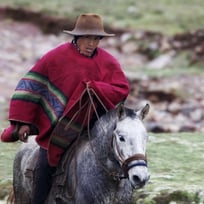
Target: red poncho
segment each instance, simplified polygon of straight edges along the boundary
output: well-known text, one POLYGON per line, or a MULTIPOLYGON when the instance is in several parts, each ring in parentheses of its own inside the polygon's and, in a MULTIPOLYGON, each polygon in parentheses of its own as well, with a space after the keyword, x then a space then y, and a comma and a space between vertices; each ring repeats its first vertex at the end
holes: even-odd
MULTIPOLYGON (((78 108, 78 103, 81 96, 86 87, 87 82, 89 82, 89 87, 93 89, 100 98, 107 109, 115 108, 114 106, 125 99, 129 92, 129 84, 116 59, 101 48, 97 48, 96 54, 91 58, 81 55, 72 43, 65 43, 47 53, 44 57, 42 57, 32 69, 21 79, 11 100, 10 106, 9 117, 9 121, 17 121, 35 125, 39 129, 39 134, 36 138, 37 143, 42 147, 49 150, 50 142, 50 137, 53 129, 56 125, 60 118, 66 117, 71 118, 78 108)), ((55 159, 58 150, 61 152, 59 148, 55 147, 52 151, 48 151, 51 165, 57 165, 59 159, 55 159)))

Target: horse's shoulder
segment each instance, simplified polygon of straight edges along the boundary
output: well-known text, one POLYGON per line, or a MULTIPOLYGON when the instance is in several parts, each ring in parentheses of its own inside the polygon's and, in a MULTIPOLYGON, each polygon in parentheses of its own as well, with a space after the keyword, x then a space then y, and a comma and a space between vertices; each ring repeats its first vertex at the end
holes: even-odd
POLYGON ((20 169, 24 171, 27 169, 32 169, 34 168, 36 164, 37 158, 39 147, 35 141, 35 138, 29 138, 27 143, 22 143, 15 156, 14 162, 21 163, 23 169, 20 169))

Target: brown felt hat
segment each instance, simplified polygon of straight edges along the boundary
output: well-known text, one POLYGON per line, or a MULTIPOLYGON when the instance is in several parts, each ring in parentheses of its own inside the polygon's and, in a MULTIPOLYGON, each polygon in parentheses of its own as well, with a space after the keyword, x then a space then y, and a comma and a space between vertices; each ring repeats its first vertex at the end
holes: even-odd
POLYGON ((104 29, 103 22, 100 16, 96 14, 92 13, 85 13, 87 14, 82 14, 78 17, 74 28, 72 31, 66 30, 63 31, 68 34, 76 36, 91 35, 101 36, 108 37, 116 35, 114 34, 109 34, 104 31, 104 29))

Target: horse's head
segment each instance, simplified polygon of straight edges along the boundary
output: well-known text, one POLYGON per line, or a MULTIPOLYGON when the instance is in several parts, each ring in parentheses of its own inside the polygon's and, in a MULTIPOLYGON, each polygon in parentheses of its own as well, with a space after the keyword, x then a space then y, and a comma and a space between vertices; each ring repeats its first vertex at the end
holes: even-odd
POLYGON ((149 106, 148 104, 141 109, 137 111, 128 109, 123 106, 118 107, 117 116, 118 114, 118 121, 115 128, 113 136, 113 145, 115 157, 119 162, 123 170, 124 176, 130 180, 131 184, 134 188, 138 188, 142 187, 146 184, 150 177, 147 167, 146 148, 146 144, 148 137, 147 132, 142 121, 147 114, 149 110, 149 106))

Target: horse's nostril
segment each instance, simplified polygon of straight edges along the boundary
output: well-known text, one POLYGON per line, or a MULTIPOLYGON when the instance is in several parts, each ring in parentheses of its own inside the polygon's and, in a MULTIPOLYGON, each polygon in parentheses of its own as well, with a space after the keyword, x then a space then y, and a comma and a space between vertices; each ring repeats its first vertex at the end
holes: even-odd
POLYGON ((140 178, 136 175, 133 176, 133 181, 136 183, 140 183, 140 178))
POLYGON ((139 178, 139 176, 135 175, 134 175, 132 179, 133 179, 134 184, 138 186, 139 187, 143 187, 145 185, 146 181, 139 178))

